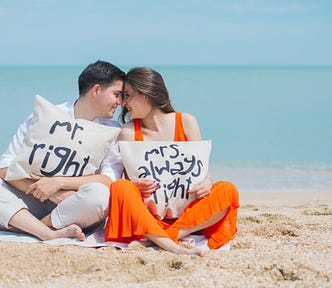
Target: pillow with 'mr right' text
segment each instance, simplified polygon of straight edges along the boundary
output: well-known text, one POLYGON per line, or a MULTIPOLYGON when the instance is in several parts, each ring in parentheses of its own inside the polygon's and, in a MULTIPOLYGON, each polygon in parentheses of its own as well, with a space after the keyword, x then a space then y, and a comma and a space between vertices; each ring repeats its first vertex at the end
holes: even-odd
POLYGON ((74 119, 54 105, 42 97, 37 94, 35 101, 33 115, 27 136, 24 140, 23 146, 9 167, 5 179, 6 181, 30 178, 30 173, 42 176, 80 176, 94 174, 98 169, 111 142, 115 140, 120 131, 120 128, 103 125, 82 119, 74 119))

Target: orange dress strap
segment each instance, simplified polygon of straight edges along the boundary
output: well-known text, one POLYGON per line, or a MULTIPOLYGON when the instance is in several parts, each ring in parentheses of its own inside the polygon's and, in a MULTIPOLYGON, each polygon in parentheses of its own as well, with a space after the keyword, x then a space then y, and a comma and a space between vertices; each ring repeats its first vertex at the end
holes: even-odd
POLYGON ((187 141, 187 139, 184 130, 182 120, 182 113, 180 112, 176 112, 175 115, 175 130, 174 141, 187 141))
POLYGON ((135 119, 133 120, 134 128, 134 140, 137 141, 143 141, 143 136, 140 123, 140 119, 135 119))

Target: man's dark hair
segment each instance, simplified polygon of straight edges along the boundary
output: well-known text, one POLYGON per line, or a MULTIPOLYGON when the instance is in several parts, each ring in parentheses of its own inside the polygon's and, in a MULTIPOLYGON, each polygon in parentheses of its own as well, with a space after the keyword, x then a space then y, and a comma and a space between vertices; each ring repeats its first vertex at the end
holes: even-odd
POLYGON ((119 80, 124 81, 126 76, 125 72, 124 72, 114 65, 108 62, 98 60, 98 61, 87 66, 82 72, 79 77, 78 81, 79 95, 82 96, 88 92, 95 84, 100 84, 102 88, 106 88, 110 86, 114 81, 119 80))

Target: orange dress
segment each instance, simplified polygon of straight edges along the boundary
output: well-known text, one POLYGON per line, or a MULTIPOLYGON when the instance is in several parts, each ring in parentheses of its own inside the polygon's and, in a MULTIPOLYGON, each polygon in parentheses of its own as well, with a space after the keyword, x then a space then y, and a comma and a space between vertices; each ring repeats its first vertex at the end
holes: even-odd
MULTIPOLYGON (((234 238, 237 231, 236 220, 237 222, 237 211, 239 207, 239 197, 237 189, 232 183, 221 181, 215 183, 212 187, 208 196, 202 199, 196 200, 189 204, 180 217, 172 223, 157 219, 149 212, 142 199, 141 194, 136 185, 125 179, 119 179, 111 184, 110 212, 105 230, 105 241, 109 241, 124 242, 128 243, 134 240, 142 239, 144 235, 153 235, 163 237, 167 237, 178 243, 178 231, 182 228, 193 227, 205 222, 213 216, 219 213, 223 210, 229 208, 227 213, 224 218, 215 224, 203 230, 203 234, 208 238, 208 245, 210 249, 217 249, 219 248, 234 238)), ((176 123, 174 141, 187 141, 182 124, 182 114, 176 111, 176 123)), ((140 125, 140 120, 134 120, 135 136, 135 141, 143 141, 143 136, 140 125)))

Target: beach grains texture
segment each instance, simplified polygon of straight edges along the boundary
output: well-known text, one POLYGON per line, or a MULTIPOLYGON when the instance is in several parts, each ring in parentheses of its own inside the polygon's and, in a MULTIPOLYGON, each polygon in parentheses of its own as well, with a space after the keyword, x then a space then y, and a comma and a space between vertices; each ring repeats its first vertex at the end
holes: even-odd
POLYGON ((316 193, 305 193, 246 193, 242 198, 238 224, 239 230, 237 237, 232 241, 231 251, 206 251, 204 257, 172 254, 153 247, 148 247, 135 243, 123 250, 112 247, 88 248, 73 246, 54 246, 38 243, 20 243, 0 242, 0 287, 154 287, 158 288, 167 287, 332 287, 332 192, 316 193))

